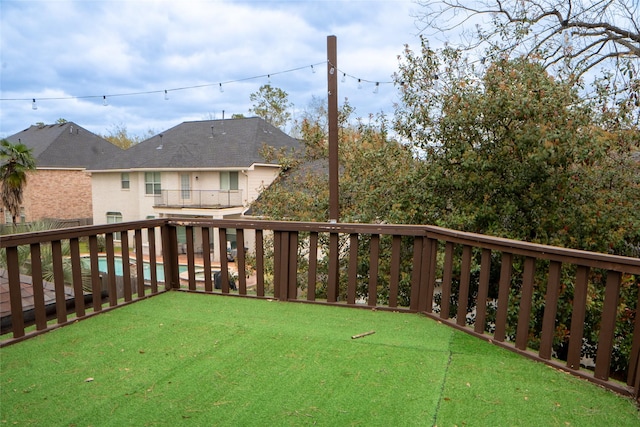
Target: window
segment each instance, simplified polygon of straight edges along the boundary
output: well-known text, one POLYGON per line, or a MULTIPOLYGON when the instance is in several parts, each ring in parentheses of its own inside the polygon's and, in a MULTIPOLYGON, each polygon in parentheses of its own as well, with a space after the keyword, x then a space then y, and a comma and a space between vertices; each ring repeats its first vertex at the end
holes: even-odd
POLYGON ((160 172, 145 172, 145 191, 147 195, 154 195, 161 194, 161 176, 160 172))
POLYGON ((186 199, 190 199, 191 197, 190 184, 190 174, 180 174, 181 190, 181 199, 185 200, 186 199))
MULTIPOLYGON (((123 221, 122 213, 118 212, 107 212, 106 217, 107 220, 107 224, 119 223, 123 221)), ((114 233, 114 239, 116 240, 120 240, 121 238, 120 234, 121 233, 118 232, 114 233)))
POLYGON ((121 189, 129 189, 130 187, 130 182, 129 173, 121 173, 121 189))
POLYGON ((232 172, 221 172, 220 176, 221 190, 239 190, 238 181, 238 171, 232 172))

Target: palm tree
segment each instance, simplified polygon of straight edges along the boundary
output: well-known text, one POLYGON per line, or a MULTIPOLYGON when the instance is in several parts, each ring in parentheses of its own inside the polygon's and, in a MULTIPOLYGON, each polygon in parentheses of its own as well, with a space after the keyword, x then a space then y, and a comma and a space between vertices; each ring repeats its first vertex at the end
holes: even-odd
POLYGON ((2 203, 8 210, 12 216, 13 223, 16 224, 22 202, 24 186, 26 185, 27 177, 27 171, 36 169, 35 160, 32 155, 32 151, 24 144, 20 142, 13 144, 5 139, 0 140, 0 177, 2 185, 0 191, 0 196, 2 203))

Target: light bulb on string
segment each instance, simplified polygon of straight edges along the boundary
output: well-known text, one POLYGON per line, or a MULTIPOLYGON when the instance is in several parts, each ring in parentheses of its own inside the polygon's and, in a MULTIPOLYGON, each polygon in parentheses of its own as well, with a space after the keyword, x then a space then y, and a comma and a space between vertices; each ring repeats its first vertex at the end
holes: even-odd
POLYGON ((343 73, 343 75, 341 79, 341 82, 344 83, 345 83, 346 79, 346 73, 343 73))
POLYGON ((361 79, 358 79, 358 89, 362 89, 362 84, 361 79))
POLYGON ((379 82, 376 82, 375 87, 373 91, 374 94, 377 94, 379 91, 379 82))
POLYGON ((312 73, 314 73, 315 75, 316 71, 313 65, 309 66, 311 67, 312 73))
POLYGON ((169 100, 168 91, 166 90, 164 90, 164 99, 165 101, 169 100))
POLYGON ((103 95, 103 106, 108 106, 108 104, 107 100, 106 95, 103 95))
POLYGON ((271 79, 270 74, 267 75, 268 79, 268 85, 271 85, 271 79))
POLYGON ((219 89, 220 93, 223 93, 224 91, 222 84, 223 83, 219 83, 219 89))
POLYGON ((32 108, 33 110, 37 110, 38 108, 37 103, 36 105, 36 100, 34 99, 32 99, 32 108))

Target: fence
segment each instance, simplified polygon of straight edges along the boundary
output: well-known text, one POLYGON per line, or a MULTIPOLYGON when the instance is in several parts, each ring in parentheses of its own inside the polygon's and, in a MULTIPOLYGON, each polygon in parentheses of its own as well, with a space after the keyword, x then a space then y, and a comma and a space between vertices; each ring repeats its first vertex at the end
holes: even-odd
POLYGON ((70 322, 70 315, 82 318, 173 289, 295 301, 420 313, 530 358, 543 362, 635 398, 640 387, 640 325, 638 289, 640 285, 640 259, 552 247, 427 226, 280 222, 237 220, 189 220, 161 219, 3 236, 0 247, 5 249, 13 333, 3 346, 70 322), (34 330, 27 329, 22 316, 20 265, 29 256, 36 316, 34 330), (219 236, 220 254, 226 251, 227 229, 236 229, 237 242, 255 241, 255 246, 239 252, 233 264, 224 257, 212 267, 210 248, 211 230, 219 236), (40 299, 43 269, 52 269, 56 291, 56 321, 48 325, 40 299), (100 295, 99 253, 107 256, 107 298, 92 298, 86 307, 87 295, 100 295), (185 226, 187 240, 185 257, 178 254, 176 226, 185 226), (122 292, 118 297, 114 260, 118 251, 122 259, 122 292), (89 253, 90 265, 87 272, 81 267, 81 244, 89 253), (64 295, 65 282, 73 287, 75 300, 71 305, 64 295), (164 280, 158 280, 157 258, 162 254, 164 280), (119 250, 114 242, 115 233, 122 233, 119 250), (144 260, 151 265, 147 278, 142 267, 144 260), (103 252, 97 245, 104 235, 103 252), (195 254, 195 247, 203 247, 202 254, 195 254), (83 274, 91 279, 83 285, 83 274))

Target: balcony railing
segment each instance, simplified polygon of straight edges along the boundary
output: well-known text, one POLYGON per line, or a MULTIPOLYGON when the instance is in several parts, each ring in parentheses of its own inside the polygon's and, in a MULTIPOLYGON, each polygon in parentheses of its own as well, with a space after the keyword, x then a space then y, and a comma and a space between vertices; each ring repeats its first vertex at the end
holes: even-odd
POLYGON ((14 343, 59 326, 169 290, 230 294, 241 296, 423 313, 427 316, 508 349, 638 399, 640 381, 640 299, 621 301, 622 290, 640 286, 640 259, 552 247, 455 231, 432 226, 341 224, 231 220, 191 220, 159 219, 144 221, 72 228, 27 234, 1 236, 0 247, 5 254, 10 299, 11 335, 1 345, 14 343), (28 257, 33 289, 35 317, 34 326, 24 324, 20 276, 23 257, 28 257), (244 251, 239 251, 233 264, 222 255, 219 265, 212 265, 212 241, 219 243, 213 250, 223 254, 227 252, 227 229, 235 229, 237 242, 254 242, 244 251), (52 267, 55 287, 55 318, 48 322, 43 295, 43 269, 52 267), (586 315, 599 319, 593 348, 592 366, 585 368, 586 315), (611 378, 612 360, 618 357, 623 337, 630 347, 622 383, 611 378), (187 254, 178 255, 177 226, 185 226, 187 254), (563 346, 565 355, 558 354, 557 331, 568 318, 563 346), (122 290, 118 290, 115 259, 120 255, 122 262, 122 290), (106 258, 106 286, 103 286, 98 260, 103 254, 106 258), (623 318, 632 326, 622 338, 617 328, 623 318), (51 266, 45 266, 43 253, 51 251, 51 266), (598 286, 604 299, 594 303, 598 286), (573 289, 570 298, 563 300, 567 288, 573 289), (114 239, 118 232, 121 236, 119 249, 114 239), (150 272, 145 273, 143 263, 150 263, 150 272), (64 293, 72 288, 73 299, 64 293), (69 247, 68 256, 63 255, 63 248, 69 247))
POLYGON ((221 208, 243 206, 243 199, 242 190, 161 190, 161 193, 155 196, 154 207, 177 207, 181 208, 185 207, 196 208, 221 208))

